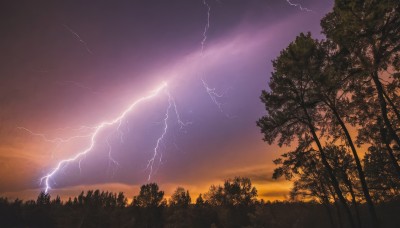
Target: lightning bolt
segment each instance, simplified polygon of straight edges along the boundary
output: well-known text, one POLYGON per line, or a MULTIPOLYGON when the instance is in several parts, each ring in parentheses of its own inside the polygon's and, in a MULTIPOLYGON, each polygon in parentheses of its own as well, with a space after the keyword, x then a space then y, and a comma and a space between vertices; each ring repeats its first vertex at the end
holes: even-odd
MULTIPOLYGON (((222 103, 218 101, 221 98, 225 95, 225 92, 221 93, 217 93, 216 88, 211 88, 205 80, 204 78, 201 78, 202 84, 211 99, 211 100, 218 108, 223 114, 224 112, 222 108, 222 103)), ((201 55, 204 56, 204 51, 208 35, 207 36, 210 27, 211 7, 206 0, 203 0, 203 4, 205 7, 207 11, 206 12, 206 23, 204 27, 203 36, 203 38, 201 42, 201 55)))
POLYGON ((207 39, 207 34, 210 27, 210 22, 211 8, 209 4, 208 4, 206 0, 203 0, 203 5, 206 7, 207 11, 207 18, 203 33, 203 38, 201 42, 201 52, 203 56, 203 53, 207 39))
POLYGON ((75 139, 80 138, 84 138, 91 137, 92 134, 82 135, 74 136, 67 138, 50 138, 46 135, 41 133, 37 133, 30 130, 24 127, 17 127, 17 129, 25 131, 34 136, 40 137, 41 138, 46 142, 53 143, 57 145, 61 144, 62 143, 66 143, 70 142, 75 139))
POLYGON ((180 130, 184 130, 187 126, 192 124, 192 122, 186 122, 182 121, 181 117, 176 104, 174 97, 168 92, 167 93, 169 104, 173 107, 178 124, 180 126, 180 130))
POLYGON ((312 12, 313 12, 313 11, 309 9, 302 6, 301 4, 297 3, 293 3, 289 0, 286 0, 287 3, 291 6, 299 8, 301 11, 312 12))
MULTIPOLYGON (((112 156, 112 149, 111 145, 109 141, 109 137, 111 136, 108 136, 106 140, 106 143, 108 147, 108 151, 109 165, 109 170, 111 166, 111 162, 115 165, 119 166, 119 164, 112 156)), ((113 174, 115 174, 114 172, 113 174)))
POLYGON ((166 110, 165 116, 163 120, 164 127, 162 133, 158 139, 157 139, 155 147, 153 151, 153 155, 151 159, 148 162, 146 169, 150 170, 148 177, 148 181, 150 180, 153 173, 153 167, 156 159, 159 155, 159 163, 161 163, 163 154, 161 153, 160 152, 160 148, 168 131, 168 121, 170 117, 170 112, 172 108, 174 112, 179 126, 180 126, 181 131, 182 130, 187 126, 193 123, 191 122, 183 122, 180 117, 180 116, 175 100, 168 90, 164 91, 168 97, 168 106, 166 110))
MULTIPOLYGON (((148 162, 147 168, 150 169, 149 175, 148 178, 148 182, 151 178, 151 176, 153 172, 153 167, 156 157, 161 153, 159 152, 160 148, 160 145, 162 142, 164 138, 167 133, 168 129, 168 125, 169 113, 172 106, 171 97, 167 91, 168 99, 169 103, 166 112, 165 117, 163 121, 164 123, 164 127, 161 136, 157 139, 155 148, 154 148, 153 152, 153 156, 148 162)), ((160 154, 160 161, 161 162, 162 157, 160 154)))
POLYGON ((216 99, 221 98, 224 96, 224 93, 217 93, 215 88, 210 88, 204 79, 201 79, 201 80, 206 91, 209 95, 211 99, 217 106, 221 112, 223 112, 222 105, 222 103, 221 103, 216 99))
POLYGON ((79 34, 66 25, 64 24, 63 26, 71 33, 72 33, 77 40, 85 47, 86 51, 92 55, 93 55, 93 52, 89 49, 88 45, 79 35, 79 34))
MULTIPOLYGON (((141 97, 135 101, 125 110, 118 116, 114 119, 109 121, 102 122, 93 128, 93 132, 89 135, 85 135, 85 137, 90 137, 90 143, 88 147, 82 151, 76 154, 72 157, 59 161, 55 168, 52 169, 49 173, 44 176, 40 178, 40 184, 45 183, 45 192, 47 193, 51 188, 50 181, 58 171, 70 163, 79 160, 79 168, 82 157, 86 155, 93 150, 94 146, 95 146, 97 137, 102 130, 106 128, 114 125, 118 125, 118 128, 122 124, 122 120, 126 117, 127 114, 134 110, 134 108, 138 105, 159 95, 161 91, 166 90, 167 86, 166 81, 158 87, 149 94, 149 95, 141 97)), ((164 120, 165 126, 162 136, 157 140, 157 144, 154 150, 156 156, 159 149, 159 146, 165 135, 167 131, 168 127, 167 123, 169 110, 172 106, 172 102, 169 96, 169 106, 167 110, 167 114, 164 120)), ((49 142, 67 142, 67 141, 77 137, 83 137, 81 136, 76 136, 72 137, 67 140, 61 139, 48 139, 45 135, 32 132, 25 128, 19 128, 25 130, 31 133, 44 139, 49 142)), ((119 164, 111 157, 111 146, 107 138, 106 142, 109 147, 109 155, 110 161, 114 162, 114 164, 119 164)), ((152 166, 151 169, 152 172, 152 166)))
POLYGON ((67 130, 78 131, 82 131, 86 129, 87 130, 91 130, 95 129, 95 127, 85 126, 82 126, 78 127, 66 127, 54 129, 57 131, 63 131, 67 130))
MULTIPOLYGON (((17 127, 17 129, 22 130, 27 132, 31 135, 34 136, 39 137, 44 141, 50 143, 56 144, 56 148, 59 148, 60 145, 64 143, 68 143, 76 139, 81 138, 87 138, 91 137, 91 134, 82 135, 78 135, 67 138, 58 138, 60 137, 54 138, 49 138, 46 134, 38 133, 32 131, 24 127, 17 127)), ((54 155, 54 152, 52 152, 51 157, 55 156, 54 155)), ((83 127, 81 127, 81 129, 86 129, 83 127)))

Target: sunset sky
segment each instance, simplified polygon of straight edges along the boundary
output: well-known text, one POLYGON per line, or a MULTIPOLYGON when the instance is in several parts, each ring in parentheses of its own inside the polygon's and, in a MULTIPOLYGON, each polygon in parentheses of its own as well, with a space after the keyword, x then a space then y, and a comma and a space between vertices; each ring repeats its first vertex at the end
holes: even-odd
POLYGON ((311 31, 315 38, 323 38, 320 32, 320 20, 332 7, 333 1, 305 0, 291 0, 310 10, 291 4, 285 0, 206 0, 170 0, 88 1, 50 1, 9 1, 0 3, 1 14, 0 73, 0 196, 28 199, 35 198, 46 185, 40 179, 53 171, 61 160, 71 158, 90 147, 92 134, 98 125, 105 121, 112 121, 123 113, 132 103, 149 94, 165 82, 168 86, 155 96, 137 105, 125 115, 121 122, 102 128, 96 136, 93 148, 83 156, 62 166, 49 180, 50 194, 65 197, 78 194, 82 190, 98 188, 105 190, 122 191, 130 198, 139 191, 139 186, 148 182, 157 182, 168 196, 178 185, 188 188, 194 199, 200 193, 206 192, 211 184, 221 184, 225 179, 240 176, 249 177, 259 190, 259 197, 272 200, 286 198, 290 184, 282 180, 272 180, 273 160, 289 149, 266 145, 255 123, 266 112, 259 98, 262 90, 266 89, 272 68, 271 61, 301 32, 311 31), (205 30, 208 20, 208 4, 210 8, 209 28, 205 30), (163 137, 165 121, 168 110, 167 129, 163 137), (148 165, 154 155, 153 170, 148 165), (155 154, 157 140, 160 146, 155 154), (175 102, 172 106, 168 94, 175 102), (179 117, 185 125, 179 124, 179 117))

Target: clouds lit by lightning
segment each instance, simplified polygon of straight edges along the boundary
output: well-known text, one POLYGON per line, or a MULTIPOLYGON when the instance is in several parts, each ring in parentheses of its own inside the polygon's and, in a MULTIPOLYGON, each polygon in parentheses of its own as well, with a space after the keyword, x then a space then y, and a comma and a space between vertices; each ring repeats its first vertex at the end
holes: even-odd
POLYGON ((66 25, 63 25, 69 32, 73 34, 76 39, 83 45, 88 53, 93 55, 93 52, 89 49, 88 45, 79 35, 79 34, 66 25))
MULTIPOLYGON (((40 182, 45 184, 45 192, 47 192, 51 189, 50 180, 63 168, 67 165, 72 162, 79 161, 79 168, 82 159, 85 155, 92 151, 96 144, 100 132, 108 127, 111 127, 115 125, 120 126, 122 122, 126 115, 135 109, 137 105, 144 102, 154 98, 159 95, 162 91, 166 91, 167 83, 163 82, 158 88, 153 91, 148 95, 140 98, 135 101, 125 110, 117 117, 114 120, 102 122, 95 127, 89 136, 90 138, 90 142, 88 147, 82 151, 69 158, 60 161, 54 169, 50 172, 44 176, 40 178, 40 182)), ((21 128, 33 134, 41 137, 47 141, 52 142, 62 142, 67 141, 62 139, 54 139, 56 140, 48 139, 44 134, 37 134, 32 132, 25 128, 21 128)), ((161 138, 158 139, 157 144, 155 148, 155 151, 157 154, 159 145, 163 138, 166 133, 167 125, 165 125, 164 132, 161 138)), ((109 147, 109 155, 110 161, 114 162, 114 164, 119 164, 111 157, 111 147, 107 138, 106 142, 109 147)), ((167 112, 167 116, 165 120, 165 124, 168 119, 168 113, 171 106, 172 106, 171 100, 169 97, 169 106, 167 112)), ((76 137, 82 137, 80 136, 75 136, 70 139, 76 137)))
POLYGON ((312 12, 313 12, 313 11, 307 8, 302 6, 301 4, 297 3, 293 3, 289 0, 286 0, 287 3, 291 6, 299 8, 301 11, 312 12))

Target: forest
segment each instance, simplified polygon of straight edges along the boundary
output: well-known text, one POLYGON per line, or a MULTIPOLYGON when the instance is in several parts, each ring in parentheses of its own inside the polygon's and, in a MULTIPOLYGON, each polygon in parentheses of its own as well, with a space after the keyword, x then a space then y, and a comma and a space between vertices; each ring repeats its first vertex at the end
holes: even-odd
POLYGON ((262 91, 261 100, 267 113, 256 122, 267 144, 277 144, 290 150, 274 159, 275 169, 272 178, 289 180, 293 184, 287 201, 265 202, 257 198, 257 191, 248 178, 238 177, 226 180, 222 185, 212 185, 207 192, 193 199, 185 188, 178 187, 169 200, 165 199, 163 191, 154 183, 145 184, 140 189, 140 193, 129 202, 124 194, 94 190, 87 191, 63 203, 59 197, 51 198, 49 194, 42 192, 37 199, 28 201, 0 199, 0 223, 2 227, 344 227, 358 228, 365 227, 400 227, 400 219, 398 215, 400 208, 400 89, 400 0, 335 0, 333 9, 321 21, 322 32, 325 38, 321 40, 315 39, 311 33, 301 33, 272 61, 273 71, 266 90, 262 91))
MULTIPOLYGON (((274 227, 288 228, 293 227, 349 227, 350 223, 345 219, 345 214, 338 202, 322 203, 316 199, 307 202, 295 200, 267 202, 257 199, 257 190, 252 184, 249 178, 234 177, 236 178, 226 180, 222 185, 211 185, 209 191, 192 199, 189 191, 181 187, 177 188, 167 201, 163 192, 156 183, 150 183, 141 186, 139 194, 129 202, 123 192, 116 193, 97 190, 82 191, 78 196, 71 198, 64 202, 57 195, 54 199, 48 194, 41 192, 35 200, 22 201, 17 199, 11 202, 5 198, 0 198, 0 227, 200 227, 245 227, 249 228, 274 227)), ((379 202, 376 207, 382 227, 400 227, 400 219, 397 214, 400 209, 400 202, 397 198, 387 202, 379 202)), ((359 217, 360 227, 372 227, 369 218, 367 206, 363 203, 351 206, 352 210, 357 211, 359 217)))

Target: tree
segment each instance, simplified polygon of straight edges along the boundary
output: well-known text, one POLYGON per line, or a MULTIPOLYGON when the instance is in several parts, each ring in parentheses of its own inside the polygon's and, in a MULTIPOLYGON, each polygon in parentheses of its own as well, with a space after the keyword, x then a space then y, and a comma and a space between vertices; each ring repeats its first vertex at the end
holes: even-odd
POLYGON ((50 199, 51 197, 49 193, 46 193, 42 191, 38 196, 36 201, 36 205, 41 206, 49 206, 50 204, 50 199))
POLYGON ((209 191, 206 195, 207 202, 212 205, 217 206, 250 206, 256 202, 257 192, 256 188, 252 186, 250 179, 248 178, 234 177, 236 178, 226 180, 223 186, 218 186, 212 185, 209 190, 209 191))
POLYGON ((135 217, 135 225, 139 227, 162 227, 163 221, 162 214, 163 210, 166 205, 166 201, 164 199, 164 192, 159 190, 158 184, 154 183, 150 183, 141 186, 140 191, 138 196, 134 196, 131 206, 136 212, 137 217, 135 217))
POLYGON ((249 223, 249 219, 248 214, 254 211, 257 200, 257 191, 255 187, 253 187, 251 182, 249 178, 235 177, 235 178, 226 180, 223 185, 224 186, 219 185, 219 186, 212 185, 207 193, 205 194, 206 204, 208 208, 213 208, 217 210, 217 213, 220 223, 218 226, 229 227, 238 227, 245 226, 249 223))
POLYGON ((61 206, 62 204, 62 202, 60 196, 57 195, 55 199, 51 200, 51 205, 54 206, 61 206))
POLYGON ((271 144, 278 138, 278 146, 288 145, 296 139, 303 140, 308 137, 313 140, 317 146, 321 159, 323 165, 326 170, 333 187, 346 212, 352 227, 355 226, 349 207, 331 167, 327 160, 326 155, 321 142, 317 134, 318 130, 317 125, 322 119, 322 113, 317 109, 320 102, 319 95, 314 89, 312 85, 313 76, 320 74, 321 61, 324 61, 324 52, 315 45, 315 41, 311 38, 311 34, 300 34, 280 55, 273 63, 274 70, 269 84, 270 92, 262 91, 261 100, 265 105, 267 115, 258 120, 257 124, 264 135, 264 140, 271 144))
POLYGON ((395 169, 392 165, 388 154, 384 152, 385 148, 372 146, 368 148, 368 151, 365 155, 363 161, 365 169, 366 175, 367 180, 370 186, 372 195, 375 201, 380 202, 385 202, 393 200, 397 198, 400 194, 400 180, 397 176, 397 173, 395 169))
MULTIPOLYGON (((299 199, 309 201, 316 201, 322 204, 326 211, 332 227, 334 224, 334 220, 331 209, 332 201, 336 209, 338 224, 342 224, 341 214, 339 205, 337 203, 337 198, 330 181, 329 180, 329 175, 321 162, 320 153, 311 147, 310 141, 304 140, 299 142, 299 144, 295 150, 284 154, 273 162, 279 167, 274 170, 273 178, 277 179, 283 176, 288 180, 294 180, 290 195, 291 200, 295 200, 299 199)), ((331 155, 327 153, 329 162, 331 163, 331 155)))
POLYGON ((179 207, 182 208, 186 208, 190 205, 191 201, 191 197, 190 196, 189 191, 185 191, 185 189, 181 187, 178 187, 172 195, 170 200, 169 202, 171 206, 179 207))
POLYGON ((362 73, 354 75, 353 80, 360 84, 365 81, 371 81, 377 98, 377 102, 380 108, 380 115, 391 139, 400 147, 400 139, 395 130, 400 122, 400 113, 396 105, 398 97, 397 92, 390 89, 393 84, 398 85, 398 72, 395 73, 386 84, 381 77, 390 67, 397 72, 399 68, 400 35, 400 2, 396 0, 370 1, 348 0, 336 0, 333 11, 325 16, 321 23, 323 30, 327 37, 339 45, 343 53, 347 53, 347 58, 351 63, 350 70, 359 69, 362 73), (390 118, 391 111, 397 119, 397 122, 390 118), (392 95, 387 93, 392 91, 392 95))
POLYGON ((53 211, 49 209, 51 209, 51 198, 50 194, 42 191, 38 196, 35 205, 31 205, 33 206, 31 215, 30 213, 31 218, 30 218, 32 223, 39 227, 54 227, 55 225, 55 219, 53 215, 53 211))
POLYGON ((198 198, 196 200, 196 204, 195 205, 199 207, 204 205, 204 203, 205 203, 203 198, 202 195, 203 194, 199 194, 198 198))
MULTIPOLYGON (((275 170, 273 176, 274 180, 283 176, 288 180, 294 180, 293 187, 290 195, 292 200, 299 198, 308 201, 316 200, 323 204, 330 218, 331 216, 330 205, 332 201, 336 205, 336 197, 332 188, 332 184, 329 180, 329 177, 321 162, 320 153, 311 147, 309 142, 305 141, 301 141, 298 147, 293 151, 283 154, 281 158, 275 160, 274 163, 279 166, 275 170)), ((355 171, 355 165, 353 159, 344 146, 338 146, 331 144, 324 147, 328 161, 332 168, 341 188, 347 199, 351 199, 355 210, 358 226, 361 227, 361 219, 358 205, 359 203, 358 196, 357 175, 355 171)), ((340 215, 339 209, 337 214, 340 215)))
POLYGON ((190 212, 189 207, 191 203, 191 198, 188 190, 187 192, 183 187, 178 187, 172 195, 169 202, 169 207, 166 211, 168 212, 163 214, 165 215, 166 213, 167 217, 167 223, 166 227, 193 227, 192 220, 192 215, 190 212))
POLYGON ((274 179, 278 179, 282 177, 289 181, 294 180, 293 188, 290 195, 292 201, 299 197, 306 200, 317 200, 324 204, 329 205, 332 199, 335 200, 335 195, 330 196, 328 188, 331 185, 325 169, 321 164, 318 151, 312 148, 309 141, 301 141, 295 150, 285 153, 278 159, 274 160, 274 164, 278 166, 274 171, 273 176, 274 179))
MULTIPOLYGON (((371 199, 364 172, 355 145, 345 122, 345 119, 355 114, 358 118, 359 114, 353 110, 348 97, 350 92, 348 78, 352 76, 355 72, 347 72, 344 70, 347 65, 346 60, 335 44, 329 41, 318 43, 318 41, 314 41, 318 49, 320 49, 324 53, 322 64, 319 66, 320 72, 313 76, 311 86, 316 91, 321 102, 320 105, 320 111, 325 113, 325 118, 321 125, 321 128, 328 133, 328 137, 332 137, 334 141, 341 138, 348 145, 351 150, 354 159, 351 160, 355 162, 354 170, 356 169, 363 193, 371 214, 373 220, 377 220, 377 218, 374 205, 371 199)), ((330 147, 330 149, 336 150, 338 148, 330 147)), ((342 152, 337 155, 343 154, 342 152)))
POLYGON ((133 200, 132 205, 145 208, 149 207, 154 208, 160 207, 165 205, 165 201, 163 199, 164 195, 164 191, 159 191, 159 186, 155 183, 149 183, 151 184, 146 184, 141 186, 140 192, 138 196, 134 196, 133 200))
MULTIPOLYGON (((356 214, 357 221, 359 227, 362 227, 359 208, 359 203, 357 199, 358 195, 358 184, 359 180, 357 179, 356 166, 353 157, 348 153, 347 149, 343 146, 338 146, 331 144, 324 147, 327 154, 328 159, 334 170, 335 175, 337 176, 339 181, 347 193, 351 195, 347 198, 351 198, 356 214)), ((368 196, 371 203, 370 195, 368 190, 368 196)), ((372 212, 375 213, 375 208, 372 212)), ((362 176, 364 179, 364 172, 362 176)))
MULTIPOLYGON (((373 102, 378 104, 381 113, 373 113, 380 118, 373 118, 377 121, 382 121, 384 126, 380 128, 385 130, 381 138, 387 145, 387 151, 391 156, 393 165, 400 171, 397 161, 393 161, 394 157, 389 144, 392 140, 400 147, 400 137, 396 131, 400 122, 400 113, 397 105, 399 97, 395 88, 399 83, 398 73, 399 69, 400 34, 400 3, 396 0, 372 1, 344 0, 336 0, 333 11, 325 16, 321 23, 324 32, 328 38, 336 43, 342 50, 342 52, 347 54, 347 58, 350 63, 349 70, 357 69, 361 73, 352 75, 352 79, 358 86, 359 90, 354 90, 353 95, 364 99, 359 103, 362 107, 365 102, 373 102), (383 75, 389 69, 396 71, 394 74, 387 76, 383 75), (387 83, 382 77, 388 78, 387 83), (363 93, 369 89, 370 93, 363 93)), ((374 227, 378 226, 377 218, 373 214, 374 209, 370 206, 374 227)))
POLYGON ((127 201, 128 201, 123 192, 119 192, 116 200, 117 201, 116 203, 117 207, 123 208, 127 205, 127 201))

